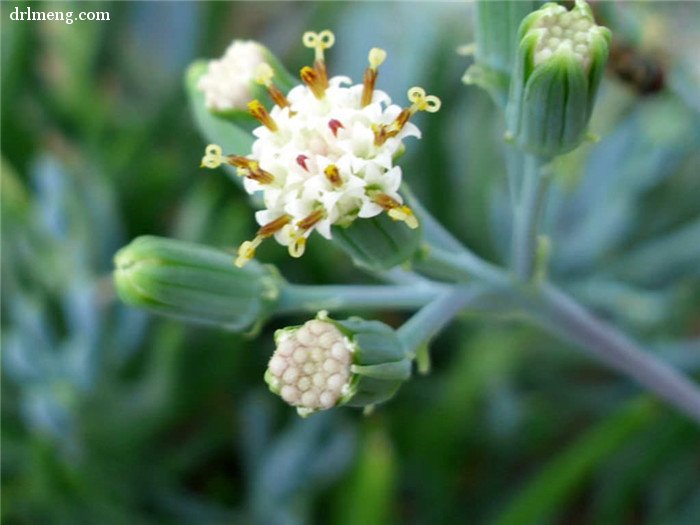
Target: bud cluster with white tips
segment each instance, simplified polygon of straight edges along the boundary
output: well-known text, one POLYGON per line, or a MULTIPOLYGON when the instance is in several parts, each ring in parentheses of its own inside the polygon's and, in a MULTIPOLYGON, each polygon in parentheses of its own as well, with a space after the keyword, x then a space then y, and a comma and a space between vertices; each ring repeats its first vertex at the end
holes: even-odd
POLYGON ((534 53, 534 64, 538 65, 543 63, 553 56, 559 53, 571 53, 583 66, 584 70, 588 70, 592 60, 590 44, 597 34, 597 27, 594 21, 585 12, 575 9, 569 12, 564 6, 555 5, 546 9, 546 11, 530 29, 540 31, 539 41, 534 53))
POLYGON ((222 57, 209 62, 207 71, 199 80, 197 88, 204 93, 207 108, 218 111, 239 110, 245 110, 247 102, 252 98, 251 88, 257 69, 261 64, 265 64, 264 49, 259 43, 253 41, 235 40, 229 46, 222 57))
POLYGON ((272 390, 276 392, 289 404, 296 407, 300 414, 304 415, 315 411, 334 407, 350 390, 350 368, 352 360, 353 347, 349 340, 331 322, 314 319, 297 328, 280 331, 276 337, 277 347, 268 365, 266 379, 272 390))

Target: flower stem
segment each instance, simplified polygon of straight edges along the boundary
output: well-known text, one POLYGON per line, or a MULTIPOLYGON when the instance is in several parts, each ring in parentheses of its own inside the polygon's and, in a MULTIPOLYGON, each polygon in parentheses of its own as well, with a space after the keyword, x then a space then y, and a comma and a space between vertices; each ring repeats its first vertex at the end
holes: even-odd
POLYGON ((421 309, 397 330, 398 338, 403 342, 410 356, 415 357, 418 350, 425 345, 447 325, 469 304, 477 300, 484 292, 483 286, 475 285, 457 286, 443 293, 421 309))
POLYGON ((322 286, 288 285, 284 286, 275 312, 279 314, 316 312, 323 309, 333 310, 346 309, 406 309, 410 310, 420 308, 434 299, 449 288, 445 285, 427 282, 407 285, 338 285, 322 286))
POLYGON ((700 424, 700 387, 687 377, 639 346, 636 342, 612 326, 597 318, 577 302, 550 283, 517 285, 499 269, 480 259, 473 253, 453 254, 434 249, 430 253, 429 265, 442 267, 451 272, 452 277, 463 282, 478 279, 491 285, 493 291, 499 291, 499 299, 519 308, 544 329, 562 339, 574 343, 602 363, 636 380, 641 385, 696 421, 700 424))
POLYGON ((531 280, 534 275, 538 226, 542 213, 549 180, 549 176, 542 173, 541 167, 546 162, 543 158, 523 153, 523 179, 515 210, 513 227, 512 250, 512 263, 514 272, 518 279, 526 282, 531 280))
POLYGON ((642 349, 630 338, 610 325, 596 318, 569 296, 550 284, 546 284, 540 290, 538 301, 541 307, 532 311, 532 315, 536 318, 541 326, 565 339, 573 342, 586 349, 588 353, 609 366, 635 379, 643 386, 659 396, 700 423, 700 389, 697 384, 652 354, 642 349))

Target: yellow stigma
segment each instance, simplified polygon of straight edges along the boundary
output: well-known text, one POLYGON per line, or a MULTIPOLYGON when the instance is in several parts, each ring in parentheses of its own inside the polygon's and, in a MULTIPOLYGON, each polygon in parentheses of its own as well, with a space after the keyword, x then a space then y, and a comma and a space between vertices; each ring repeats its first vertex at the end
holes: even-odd
POLYGON ((305 47, 315 49, 315 61, 324 61, 324 50, 333 46, 335 42, 335 35, 329 30, 324 30, 319 33, 308 31, 303 34, 302 41, 305 47))
POLYGON ((387 212, 390 217, 395 220, 405 222, 407 226, 411 229, 417 229, 419 225, 417 219, 410 208, 404 205, 390 210, 387 212))
POLYGON ((226 157, 222 155, 222 148, 215 144, 209 144, 205 149, 205 154, 202 159, 200 167, 205 167, 210 169, 214 169, 219 167, 223 163, 227 161, 226 157))
POLYGON ((412 115, 418 111, 425 111, 431 113, 437 112, 441 106, 441 101, 437 96, 431 95, 426 95, 425 89, 418 87, 413 87, 408 90, 407 97, 412 104, 410 108, 412 115))
POLYGON ((386 51, 380 48, 372 48, 370 51, 368 56, 369 66, 371 69, 376 70, 386 59, 387 55, 386 51))
POLYGON ((256 69, 254 78, 255 82, 264 86, 269 87, 274 76, 274 72, 271 66, 268 63, 264 62, 258 65, 256 69))
POLYGON ((306 239, 304 236, 294 232, 288 246, 288 252, 291 257, 298 258, 304 254, 306 245, 306 239))
POLYGON ((241 244, 238 249, 238 255, 234 262, 235 266, 241 268, 251 260, 254 258, 257 247, 260 245, 264 238, 258 234, 252 241, 246 241, 241 244))

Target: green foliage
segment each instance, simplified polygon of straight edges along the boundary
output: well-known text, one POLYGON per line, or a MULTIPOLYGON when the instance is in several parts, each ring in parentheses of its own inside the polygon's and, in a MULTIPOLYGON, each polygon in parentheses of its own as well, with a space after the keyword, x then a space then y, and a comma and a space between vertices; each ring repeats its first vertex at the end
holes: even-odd
MULTIPOLYGON (((2 3, 2 62, 2 521, 9 524, 300 523, 696 523, 699 515, 698 428, 619 377, 594 364, 537 330, 512 321, 470 316, 461 320, 433 343, 431 374, 406 382, 398 396, 369 417, 344 409, 301 420, 266 391, 262 380, 275 328, 305 321, 294 315, 269 324, 254 342, 236 334, 184 326, 121 305, 111 284, 112 258, 117 249, 139 235, 167 236, 230 251, 256 229, 247 197, 225 176, 197 168, 210 136, 235 153, 246 153, 252 140, 229 121, 187 107, 203 63, 192 65, 183 90, 182 73, 196 58, 218 56, 233 37, 259 38, 296 70, 310 58, 298 39, 303 29, 333 28, 340 43, 327 54, 332 74, 347 73, 359 81, 369 47, 380 46, 390 52, 378 83, 399 101, 408 85, 422 85, 443 98, 442 112, 416 120, 425 137, 401 159, 406 178, 425 205, 457 237, 489 260, 506 261, 511 217, 502 150, 503 123, 489 96, 458 81, 467 63, 452 51, 470 40, 471 8, 460 3, 78 3, 59 8, 111 11, 109 24, 9 22, 14 4, 2 3)), ((601 138, 554 163, 544 223, 551 244, 550 277, 595 311, 648 341, 658 355, 697 377, 699 298, 700 106, 695 68, 698 4, 686 3, 596 3, 599 17, 642 63, 655 60, 667 74, 665 86, 649 96, 621 77, 613 56, 590 126, 601 138)), ((260 249, 260 259, 283 266, 290 281, 316 284, 365 281, 344 252, 321 241, 300 260, 289 260, 285 250, 271 244, 260 249)), ((378 316, 388 325, 400 326, 405 314, 391 310, 378 316)), ((32 3, 32 9, 58 9, 58 3, 32 3)))

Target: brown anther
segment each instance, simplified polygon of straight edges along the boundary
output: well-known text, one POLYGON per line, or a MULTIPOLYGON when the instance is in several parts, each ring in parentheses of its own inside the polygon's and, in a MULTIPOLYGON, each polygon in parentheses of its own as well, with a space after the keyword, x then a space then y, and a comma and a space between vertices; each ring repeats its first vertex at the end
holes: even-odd
POLYGON ((370 104, 373 94, 374 89, 378 75, 378 69, 368 68, 365 71, 363 81, 363 89, 362 93, 360 106, 364 107, 370 104))
POLYGON ((316 69, 306 66, 300 70, 300 78, 312 92, 316 98, 320 100, 324 98, 326 86, 316 69))
POLYGON ((329 85, 326 65, 324 60, 315 60, 314 65, 314 69, 318 75, 319 80, 324 90, 328 88, 329 85))
POLYGON ((229 155, 228 158, 228 163, 242 170, 246 177, 259 182, 262 184, 271 184, 274 180, 274 175, 262 169, 257 161, 248 158, 243 156, 229 155))
POLYGON ((387 125, 383 125, 376 129, 375 130, 375 145, 379 146, 385 143, 389 138, 397 136, 401 131, 412 115, 411 108, 404 108, 399 114, 393 122, 387 125))
POLYGON ((273 101, 281 108, 288 107, 290 104, 288 100, 284 94, 272 83, 266 86, 268 93, 273 101))
POLYGON ((339 128, 345 128, 343 124, 339 121, 336 119, 330 119, 328 123, 328 125, 331 130, 333 134, 333 135, 337 137, 337 133, 339 128))
POLYGON ((301 154, 296 157, 296 160, 297 164, 301 166, 304 170, 309 171, 306 162, 307 161, 309 157, 305 155, 301 154))
POLYGON ((393 198, 386 194, 381 192, 377 192, 373 194, 372 193, 371 197, 373 201, 387 211, 397 208, 401 206, 401 204, 393 198))
POLYGON ((263 238, 270 237, 291 222, 292 217, 285 214, 262 226, 257 230, 257 235, 263 238))
POLYGON ((278 128, 275 121, 270 115, 267 110, 259 100, 255 99, 247 104, 250 114, 271 131, 276 132, 278 128))
POLYGON ((338 169, 334 164, 330 164, 325 168, 324 173, 332 186, 337 188, 342 186, 343 182, 338 169))
POLYGON ((308 230, 324 218, 326 214, 324 208, 319 208, 301 220, 297 222, 296 226, 302 231, 308 230))

